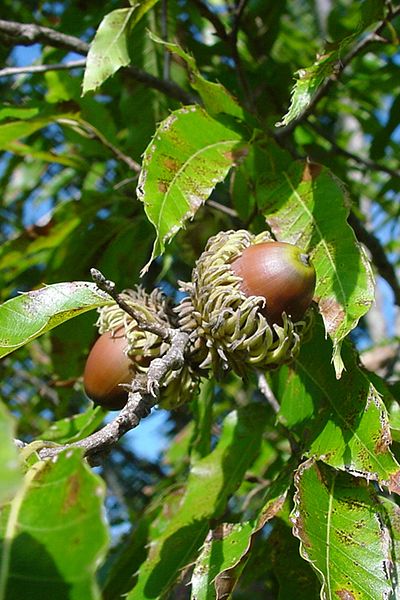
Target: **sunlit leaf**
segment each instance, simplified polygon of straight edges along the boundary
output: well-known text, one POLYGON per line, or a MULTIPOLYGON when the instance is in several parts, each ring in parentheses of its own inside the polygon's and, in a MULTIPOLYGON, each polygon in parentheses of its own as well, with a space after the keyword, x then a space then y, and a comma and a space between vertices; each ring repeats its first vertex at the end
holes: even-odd
POLYGON ((158 0, 146 0, 132 3, 130 8, 117 9, 108 14, 104 17, 97 30, 94 38, 91 44, 87 59, 82 91, 83 95, 92 90, 96 90, 111 76, 122 67, 126 66, 130 63, 130 59, 128 45, 129 35, 132 29, 135 25, 158 0))
POLYGON ((315 327, 313 337, 303 345, 294 367, 284 367, 274 377, 274 391, 281 404, 279 419, 292 431, 296 433, 306 454, 322 460, 335 467, 370 480, 375 480, 400 494, 400 466, 395 459, 390 449, 391 439, 389 421, 385 406, 380 396, 364 372, 358 367, 356 354, 349 344, 345 344, 343 349, 348 369, 339 381, 335 377, 334 371, 330 362, 331 344, 324 338, 323 327, 319 324, 315 327))
POLYGON ((145 151, 137 191, 138 196, 144 203, 147 216, 156 229, 157 235, 152 258, 163 252, 165 245, 196 212, 209 197, 216 184, 224 179, 229 170, 241 157, 245 151, 241 135, 237 132, 211 117, 200 106, 187 106, 174 112, 160 124, 153 139, 145 151))
POLYGON ((31 599, 55 598, 69 600, 101 600, 95 577, 95 571, 108 546, 108 536, 103 514, 104 484, 83 461, 79 450, 70 450, 58 456, 56 460, 36 463, 26 474, 23 485, 10 504, 4 506, 0 514, 0 541, 1 545, 0 600, 23 598, 27 596, 31 599))
POLYGON ((280 122, 276 123, 277 127, 287 125, 304 113, 307 109, 321 86, 328 77, 334 76, 341 61, 351 46, 368 27, 373 23, 383 18, 383 3, 370 0, 360 3, 360 21, 356 32, 333 44, 327 44, 326 48, 321 54, 317 56, 314 64, 309 67, 300 69, 295 73, 296 77, 296 82, 292 90, 290 105, 288 111, 280 122))
POLYGON ((170 52, 175 54, 184 60, 189 70, 190 76, 189 82, 193 89, 197 91, 201 98, 208 113, 213 116, 223 113, 231 115, 240 119, 244 119, 244 110, 238 103, 228 90, 221 83, 212 82, 203 77, 198 68, 194 57, 186 52, 177 44, 165 41, 151 33, 151 38, 158 43, 163 44, 170 52))
POLYGON ((383 525, 381 515, 382 511, 374 486, 367 486, 363 480, 358 480, 345 473, 337 472, 325 465, 310 460, 299 468, 295 479, 296 485, 295 505, 293 515, 295 535, 301 540, 301 554, 315 569, 322 583, 321 598, 357 598, 361 600, 369 600, 389 597, 392 587, 388 570, 388 542, 391 532, 383 525))
POLYGON ((14 442, 15 428, 14 422, 8 413, 4 405, 0 402, 0 505, 11 498, 17 491, 22 481, 22 471, 19 464, 17 447, 14 442))
POLYGON ((333 360, 337 376, 340 377, 344 367, 340 353, 342 341, 357 324, 360 318, 367 313, 374 300, 374 280, 370 264, 363 247, 357 242, 353 231, 347 222, 349 211, 347 199, 341 182, 334 177, 329 170, 319 165, 291 161, 283 171, 274 171, 275 181, 264 187, 263 209, 266 219, 277 239, 295 244, 309 251, 317 274, 315 298, 318 302, 319 310, 323 317, 326 331, 333 341, 333 360))
POLYGON ((111 302, 110 297, 99 290, 95 284, 88 282, 70 282, 50 285, 35 291, 25 293, 9 300, 0 306, 0 357, 9 353, 69 319, 82 313, 107 304, 111 302))

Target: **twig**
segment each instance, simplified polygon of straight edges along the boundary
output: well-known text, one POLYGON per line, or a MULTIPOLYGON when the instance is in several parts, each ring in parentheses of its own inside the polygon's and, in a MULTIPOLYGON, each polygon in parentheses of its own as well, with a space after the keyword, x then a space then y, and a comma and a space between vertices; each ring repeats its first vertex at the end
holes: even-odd
MULTIPOLYGON (((280 410, 280 406, 278 401, 275 396, 263 372, 257 372, 258 386, 260 393, 265 397, 275 414, 278 415, 280 410)), ((293 434, 279 419, 276 424, 277 428, 281 430, 282 434, 285 435, 290 445, 293 454, 301 455, 301 450, 298 443, 293 434)))
POLYGON ((37 65, 31 65, 19 67, 7 67, 3 69, 0 69, 0 77, 12 76, 27 73, 41 73, 50 71, 63 70, 68 70, 76 68, 84 68, 86 64, 86 59, 77 60, 64 63, 60 63, 37 65))
POLYGON ((192 0, 192 3, 195 4, 201 15, 209 21, 213 25, 217 35, 221 40, 225 41, 229 41, 229 36, 226 30, 224 25, 216 13, 215 13, 204 3, 200 0, 192 0))
POLYGON ((251 108, 254 108, 253 103, 252 91, 250 87, 242 66, 242 63, 238 49, 238 35, 240 27, 241 18, 248 0, 239 0, 234 16, 232 28, 229 34, 229 40, 232 50, 232 55, 241 85, 245 94, 246 99, 251 108))
POLYGON ((279 414, 280 406, 273 392, 268 383, 264 373, 258 371, 257 375, 258 381, 258 387, 263 396, 265 397, 272 408, 275 414, 279 414))
POLYGON ((143 330, 154 334, 165 340, 170 338, 172 330, 159 321, 148 321, 141 312, 136 310, 124 300, 124 298, 116 291, 116 287, 114 282, 107 280, 103 274, 98 270, 92 267, 91 271, 91 275, 94 282, 100 289, 110 295, 120 307, 138 323, 138 327, 143 330))
MULTIPOLYGON (((64 34, 50 28, 39 26, 35 24, 27 24, 16 22, 0 20, 0 38, 9 45, 22 45, 27 46, 39 43, 56 47, 75 52, 83 55, 87 55, 90 45, 76 37, 64 34)), ((123 69, 123 72, 126 73, 136 80, 148 87, 156 89, 164 94, 185 104, 190 104, 196 101, 193 96, 189 94, 174 82, 160 79, 134 66, 130 66, 123 69)))
POLYGON ((309 121, 308 125, 318 133, 318 134, 332 145, 332 149, 351 160, 365 167, 370 170, 386 173, 396 179, 400 177, 400 170, 396 170, 366 158, 353 154, 340 146, 320 127, 309 121))
POLYGON ((85 456, 93 455, 110 448, 113 445, 128 431, 139 425, 141 419, 149 415, 153 406, 157 403, 157 399, 150 395, 138 391, 129 394, 127 403, 116 418, 101 429, 82 440, 61 446, 43 448, 38 452, 41 459, 51 458, 57 455, 61 452, 69 448, 79 447, 85 449, 85 456))
POLYGON ((142 167, 135 160, 123 153, 120 149, 115 146, 96 128, 88 122, 78 117, 76 119, 72 118, 58 118, 57 122, 61 124, 76 126, 80 126, 91 138, 97 139, 115 155, 117 159, 124 163, 135 172, 139 173, 142 167))
POLYGON ((388 23, 400 14, 400 5, 397 8, 389 12, 385 20, 381 21, 373 31, 360 40, 336 66, 335 71, 331 76, 327 78, 319 88, 307 107, 302 111, 298 117, 285 126, 276 131, 276 137, 281 138, 289 134, 313 112, 320 100, 328 94, 332 86, 339 78, 344 70, 353 60, 357 56, 366 50, 369 45, 375 42, 388 42, 380 35, 388 23))

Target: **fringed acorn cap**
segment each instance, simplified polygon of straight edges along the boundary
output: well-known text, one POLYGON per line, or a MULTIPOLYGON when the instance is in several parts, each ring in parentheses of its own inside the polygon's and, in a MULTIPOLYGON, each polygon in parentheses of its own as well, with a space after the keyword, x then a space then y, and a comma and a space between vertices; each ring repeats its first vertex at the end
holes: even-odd
POLYGON ((245 230, 222 232, 209 239, 205 250, 197 262, 192 274, 191 282, 181 284, 181 288, 187 295, 176 309, 179 319, 179 326, 190 334, 191 347, 190 352, 191 359, 198 367, 200 371, 212 368, 217 376, 230 368, 243 377, 250 368, 265 369, 273 368, 292 360, 299 350, 301 336, 305 330, 308 318, 294 323, 283 312, 281 325, 275 324, 270 326, 262 311, 265 304, 265 298, 258 296, 246 296, 241 289, 242 279, 234 273, 230 265, 247 247, 264 242, 272 241, 269 233, 265 232, 259 235, 254 235, 245 230))
MULTIPOLYGON (((156 334, 140 329, 136 320, 115 303, 99 309, 99 316, 96 324, 100 334, 110 331, 115 332, 123 328, 127 343, 126 353, 132 359, 132 372, 146 374, 152 359, 163 356, 170 346, 156 334)), ((130 290, 125 290, 121 294, 122 299, 138 313, 142 313, 147 322, 156 322, 169 327, 176 324, 176 318, 161 290, 155 289, 149 294, 140 287, 130 290)), ((198 377, 194 376, 189 367, 185 365, 180 371, 169 372, 161 386, 159 405, 164 408, 173 408, 189 400, 198 384, 198 377)))

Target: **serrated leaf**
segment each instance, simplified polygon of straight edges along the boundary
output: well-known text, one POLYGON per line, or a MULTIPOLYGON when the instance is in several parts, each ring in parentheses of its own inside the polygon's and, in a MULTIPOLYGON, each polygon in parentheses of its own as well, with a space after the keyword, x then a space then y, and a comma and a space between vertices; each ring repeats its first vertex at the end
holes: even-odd
POLYGON ((26 474, 23 485, 11 503, 3 507, 0 516, 1 565, 0 570, 0 600, 24 598, 28 595, 30 600, 53 598, 73 600, 100 600, 100 595, 96 582, 95 571, 106 550, 108 543, 108 535, 103 515, 104 485, 101 479, 93 473, 82 459, 80 450, 74 449, 60 454, 56 460, 36 463, 26 474))
POLYGON ((0 505, 9 500, 17 491, 22 481, 22 471, 20 466, 17 448, 14 442, 14 434, 15 428, 13 420, 2 403, 0 403, 0 505))
POLYGON ((348 342, 343 349, 349 369, 338 381, 330 363, 331 343, 325 339, 322 324, 315 325, 313 337, 303 345, 294 367, 284 367, 273 378, 274 391, 281 404, 279 419, 300 439, 305 455, 319 459, 335 467, 370 480, 374 480, 400 494, 400 466, 395 459, 390 449, 391 440, 389 420, 385 406, 380 396, 366 375, 358 366, 358 357, 348 342))
POLYGON ((111 76, 122 67, 127 66, 130 62, 128 45, 129 35, 133 28, 146 13, 155 5, 158 0, 146 0, 132 3, 130 8, 117 9, 106 15, 101 22, 89 49, 83 81, 82 96, 89 91, 96 90, 111 76))
POLYGON ((301 541, 301 554, 315 569, 322 583, 321 598, 329 599, 338 598, 356 598, 360 600, 370 600, 389 598, 393 590, 388 571, 388 538, 390 534, 383 524, 381 514, 382 510, 374 488, 344 473, 337 472, 323 464, 309 460, 298 469, 295 479, 296 491, 293 515, 294 533, 301 541))
POLYGON ((128 35, 130 31, 130 21, 134 12, 134 7, 129 8, 117 9, 106 15, 101 22, 97 30, 88 52, 83 82, 82 95, 86 94, 89 91, 98 89, 102 83, 122 67, 128 65, 130 61, 128 49, 128 35))
POLYGON ((0 357, 4 356, 60 324, 72 318, 89 310, 111 303, 111 298, 106 294, 100 291, 95 284, 88 282, 70 282, 50 285, 40 289, 17 296, 0 305, 0 357))
POLYGON ((291 99, 289 109, 280 122, 275 125, 279 127, 287 125, 305 113, 319 89, 326 79, 334 75, 336 70, 344 56, 350 47, 365 30, 373 23, 383 18, 384 14, 384 10, 383 3, 372 0, 368 0, 360 4, 360 21, 355 33, 346 37, 339 41, 331 44, 327 44, 325 50, 319 55, 318 55, 314 64, 309 67, 298 70, 295 74, 297 78, 291 93, 291 99))
POLYGON ((151 259, 163 252, 165 245, 184 225, 185 221, 192 218, 211 193, 217 183, 223 181, 229 170, 244 152, 242 136, 237 132, 211 117, 200 106, 188 106, 173 112, 160 124, 153 139, 145 151, 137 189, 137 194, 144 204, 147 216, 156 229, 157 235, 151 259))
POLYGON ((333 341, 333 358, 336 374, 340 377, 344 367, 340 354, 342 341, 357 324, 360 318, 367 313, 374 300, 374 279, 369 261, 361 245, 357 242, 353 231, 347 222, 349 211, 343 185, 323 166, 307 163, 295 162, 279 173, 275 183, 269 187, 264 198, 264 215, 277 239, 293 243, 309 251, 317 274, 315 297, 324 321, 326 331, 333 341))
POLYGON ((326 52, 316 60, 312 66, 298 70, 295 74, 296 78, 296 82, 291 92, 291 96, 289 108, 287 112, 281 120, 274 125, 278 127, 286 126, 304 113, 311 103, 318 90, 327 78, 334 73, 341 50, 335 50, 326 52))
POLYGON ((191 87, 197 91, 203 102, 205 109, 212 117, 222 113, 228 114, 239 119, 243 120, 245 116, 243 109, 232 95, 222 84, 209 81, 202 76, 192 55, 186 52, 177 44, 165 41, 151 33, 150 38, 159 44, 163 44, 170 52, 175 54, 184 60, 188 68, 190 76, 189 81, 191 87))
POLYGON ((239 411, 230 413, 225 419, 219 442, 212 452, 192 464, 186 490, 178 510, 169 520, 166 526, 156 536, 149 539, 149 553, 139 572, 137 584, 127 597, 130 600, 141 600, 145 598, 159 598, 168 591, 180 572, 197 554, 205 539, 209 526, 209 519, 217 517, 225 510, 228 499, 241 483, 245 473, 256 457, 267 416, 264 406, 253 404, 239 411))

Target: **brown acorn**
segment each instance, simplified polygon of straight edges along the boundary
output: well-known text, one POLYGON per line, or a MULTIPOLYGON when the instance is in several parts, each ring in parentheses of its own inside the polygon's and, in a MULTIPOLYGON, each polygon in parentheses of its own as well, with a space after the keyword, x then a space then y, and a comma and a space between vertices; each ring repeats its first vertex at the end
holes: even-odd
POLYGON ((124 329, 120 328, 116 332, 107 331, 100 336, 92 347, 86 362, 83 379, 85 392, 92 401, 110 410, 119 410, 127 403, 128 393, 120 384, 130 384, 133 378, 134 372, 132 368, 134 364, 126 353, 128 343, 124 333, 124 329))
POLYGON ((283 242, 271 241, 252 245, 244 249, 240 255, 230 265, 233 271, 241 279, 240 290, 248 296, 261 296, 265 298, 266 304, 262 311, 270 325, 277 324, 282 324, 282 315, 283 311, 294 323, 300 320, 310 305, 314 294, 316 279, 315 270, 307 254, 297 246, 283 242))

